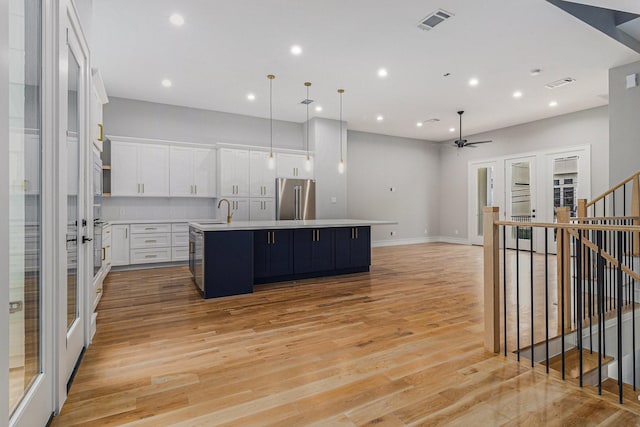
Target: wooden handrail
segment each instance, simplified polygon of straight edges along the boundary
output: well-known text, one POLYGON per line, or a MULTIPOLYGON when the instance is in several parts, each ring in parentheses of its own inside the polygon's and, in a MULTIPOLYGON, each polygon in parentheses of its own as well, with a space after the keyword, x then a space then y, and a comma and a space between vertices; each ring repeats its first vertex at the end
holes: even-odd
POLYGON ((582 222, 595 221, 604 221, 627 220, 640 220, 640 217, 636 216, 612 216, 606 217, 573 217, 569 219, 572 221, 578 221, 582 222))
POLYGON ((619 188, 632 181, 636 178, 640 176, 640 170, 617 184, 595 198, 591 201, 586 203, 586 208, 593 205, 600 200, 604 198, 608 195, 612 193, 619 188))
POLYGON ((617 231, 640 232, 640 226, 636 225, 607 225, 593 224, 571 223, 566 224, 558 223, 544 223, 508 221, 496 221, 493 225, 500 226, 514 226, 529 228, 529 227, 544 228, 570 229, 583 230, 617 231))

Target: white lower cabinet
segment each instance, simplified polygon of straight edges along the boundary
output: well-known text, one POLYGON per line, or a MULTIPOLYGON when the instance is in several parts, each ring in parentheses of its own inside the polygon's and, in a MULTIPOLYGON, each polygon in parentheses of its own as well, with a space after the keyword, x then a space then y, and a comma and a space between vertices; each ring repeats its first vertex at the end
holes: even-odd
POLYGON ((112 266, 121 266, 130 264, 130 245, 129 240, 130 234, 129 225, 122 225, 112 225, 111 232, 111 245, 112 251, 111 255, 112 261, 112 266))
POLYGON ((111 253, 112 265, 116 266, 171 262, 188 260, 188 248, 189 244, 188 223, 137 223, 124 225, 113 225, 111 233, 111 253))

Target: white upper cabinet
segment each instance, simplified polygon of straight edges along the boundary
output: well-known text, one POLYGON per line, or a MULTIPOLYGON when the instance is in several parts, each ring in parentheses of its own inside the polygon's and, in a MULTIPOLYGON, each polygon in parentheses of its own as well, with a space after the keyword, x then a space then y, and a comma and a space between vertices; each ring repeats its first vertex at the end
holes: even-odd
POLYGON ((97 69, 93 69, 92 74, 91 106, 91 136, 94 144, 102 153, 103 147, 104 128, 103 125, 103 105, 109 102, 100 73, 97 69))
POLYGON ((307 169, 306 162, 306 155, 283 153, 277 153, 277 177, 286 178, 309 179, 313 179, 314 175, 313 158, 311 156, 311 165, 309 169, 307 169))
POLYGON ((269 153, 262 151, 250 151, 250 197, 255 197, 266 198, 275 197, 275 185, 276 173, 275 169, 269 169, 268 164, 269 153))
POLYGON ((248 150, 221 148, 218 153, 219 186, 220 188, 218 193, 220 197, 249 197, 249 171, 250 167, 249 154, 248 150))
POLYGON ((111 147, 111 178, 112 196, 169 197, 169 147, 162 145, 130 143, 120 142, 112 140, 111 147))
POLYGON ((215 176, 216 154, 214 149, 170 146, 170 195, 174 197, 215 197, 215 176))

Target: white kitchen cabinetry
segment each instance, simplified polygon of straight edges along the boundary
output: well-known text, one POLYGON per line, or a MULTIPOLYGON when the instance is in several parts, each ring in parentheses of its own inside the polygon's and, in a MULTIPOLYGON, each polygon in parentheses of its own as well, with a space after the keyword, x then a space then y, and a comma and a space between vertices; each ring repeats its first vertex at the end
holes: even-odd
POLYGON ((312 179, 314 176, 313 157, 311 157, 311 165, 308 171, 307 169, 306 162, 306 155, 283 153, 277 153, 277 176, 283 178, 312 179))
POLYGON ((170 195, 176 197, 216 197, 215 184, 216 152, 212 149, 170 146, 170 195))
POLYGON ((121 266, 130 264, 130 229, 129 225, 112 225, 111 230, 112 266, 121 266))
POLYGON ((109 102, 99 70, 93 68, 92 73, 91 109, 91 135, 93 143, 101 153, 103 150, 103 138, 104 134, 103 119, 103 105, 109 102))
POLYGON ((252 197, 250 204, 250 221, 275 220, 275 201, 273 198, 263 199, 253 199, 252 197))
POLYGON ((129 143, 112 140, 111 145, 111 192, 112 196, 164 197, 169 196, 169 147, 162 145, 129 143))
POLYGON ((218 154, 219 188, 218 193, 219 197, 249 197, 249 184, 250 170, 249 151, 247 150, 224 148, 220 148, 218 154))
POLYGON ((276 173, 275 169, 269 169, 268 164, 269 152, 259 151, 250 151, 250 196, 264 198, 275 197, 275 187, 276 173))
MULTIPOLYGON (((249 201, 251 199, 245 198, 226 198, 229 202, 232 216, 232 221, 248 221, 250 216, 250 212, 249 201)), ((217 211, 217 218, 222 220, 226 220, 228 210, 227 209, 227 203, 223 203, 217 211)))

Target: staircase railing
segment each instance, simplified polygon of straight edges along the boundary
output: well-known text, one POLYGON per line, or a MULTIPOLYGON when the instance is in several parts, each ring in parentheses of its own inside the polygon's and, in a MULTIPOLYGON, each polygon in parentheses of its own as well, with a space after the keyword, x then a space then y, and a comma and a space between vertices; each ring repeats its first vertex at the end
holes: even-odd
MULTIPOLYGON (((640 282, 640 277, 634 268, 636 247, 640 230, 638 215, 623 216, 581 217, 569 220, 567 208, 558 208, 558 223, 541 223, 500 221, 498 207, 486 207, 484 213, 485 347, 494 352, 513 353, 519 361, 521 356, 530 358, 532 366, 537 362, 545 362, 547 371, 556 363, 563 379, 569 374, 583 387, 585 379, 602 393, 602 381, 608 377, 607 363, 617 364, 612 376, 617 379, 619 402, 623 402, 623 381, 632 384, 635 391, 636 367, 636 282, 640 282), (507 236, 519 236, 521 228, 529 230, 532 237, 526 249, 520 248, 519 239, 515 239, 515 249, 507 249, 507 236), (556 232, 557 254, 552 255, 548 245, 556 232), (569 354, 578 364, 574 370, 567 366, 569 354)), ((591 206, 615 193, 615 189, 594 200, 591 206)), ((625 188, 624 182, 618 188, 625 188)))

